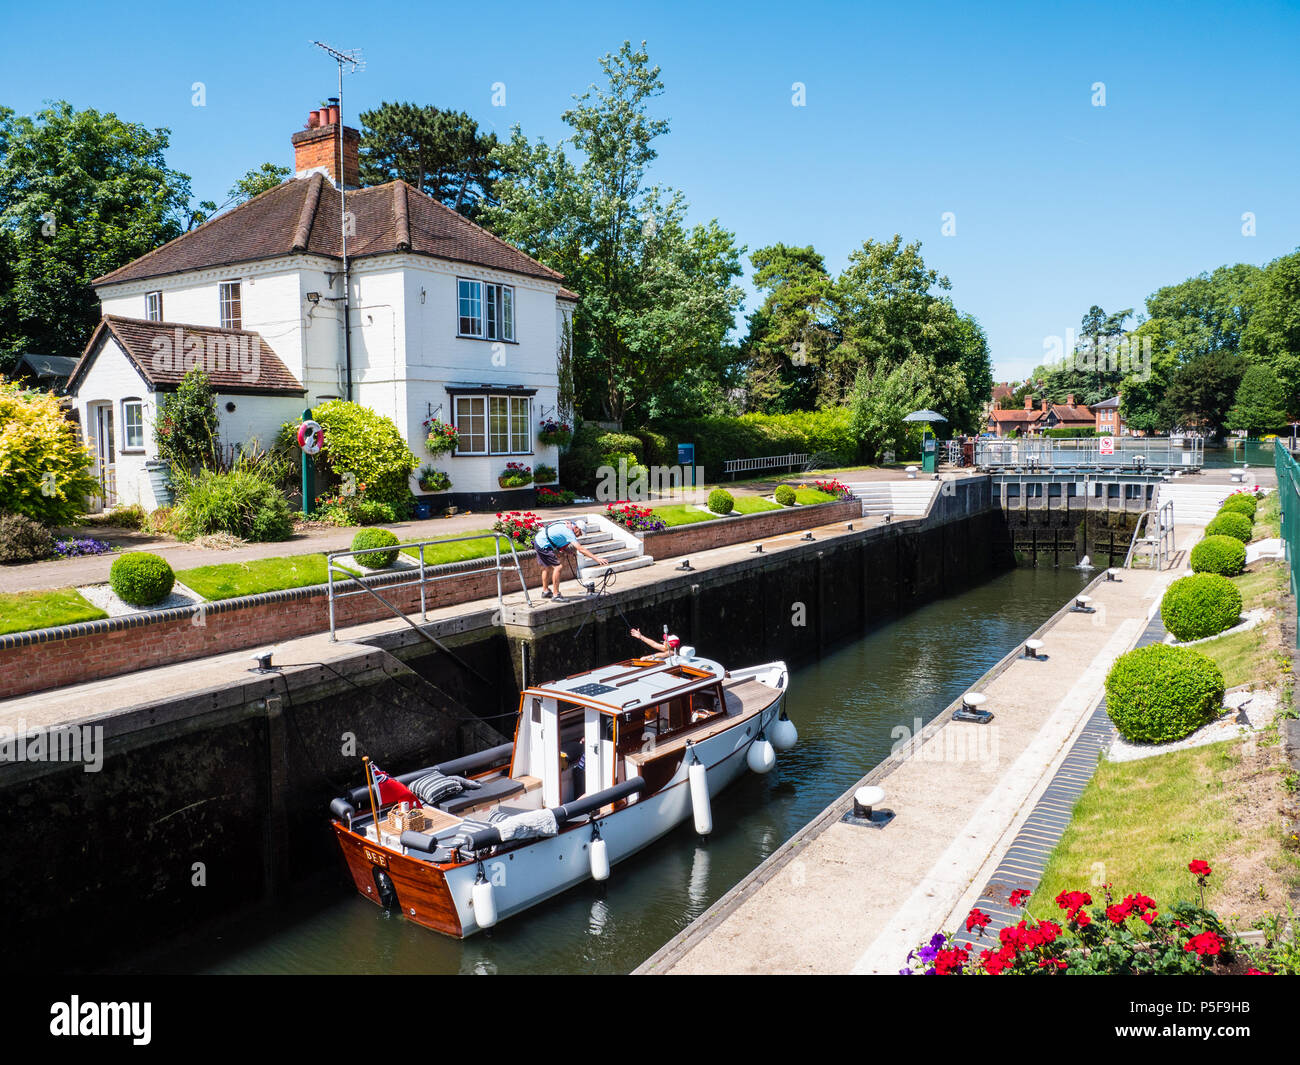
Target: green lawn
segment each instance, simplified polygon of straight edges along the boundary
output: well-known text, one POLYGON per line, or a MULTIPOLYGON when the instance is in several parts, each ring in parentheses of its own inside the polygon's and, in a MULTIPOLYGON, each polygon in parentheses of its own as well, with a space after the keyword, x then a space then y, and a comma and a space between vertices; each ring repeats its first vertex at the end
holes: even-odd
MULTIPOLYGON (((1233 845, 1249 844, 1238 828, 1234 800, 1241 757, 1238 743, 1220 743, 1125 763, 1102 762, 1075 807, 1072 820, 1052 854, 1029 907, 1034 916, 1056 919, 1059 912, 1053 900, 1061 891, 1087 890, 1099 904, 1104 896, 1099 884, 1110 881, 1115 899, 1140 891, 1154 897, 1161 909, 1178 900, 1194 900, 1197 886, 1186 865, 1194 859, 1204 859, 1216 867, 1233 845)), ((1213 905, 1215 893, 1226 878, 1212 877, 1206 903, 1213 905)), ((1270 834, 1267 824, 1253 829, 1261 848, 1270 834)))
POLYGON ((694 506, 689 504, 672 504, 653 508, 653 514, 662 520, 670 527, 711 520, 719 516, 698 509, 694 506))
POLYGON ((796 502, 801 505, 819 504, 836 500, 837 496, 809 487, 796 488, 796 502))
POLYGON ((735 497, 735 512, 742 514, 751 514, 784 509, 781 505, 760 496, 735 497))
POLYGON ((198 567, 176 572, 176 579, 208 600, 220 600, 273 591, 324 584, 327 580, 325 556, 321 554, 304 554, 198 567))
MULTIPOLYGON (((1250 683, 1273 685, 1281 681, 1281 644, 1276 616, 1250 630, 1198 643, 1195 649, 1207 655, 1221 667, 1227 688, 1250 683)), ((1282 607, 1282 597, 1287 587, 1287 571, 1285 562, 1261 560, 1253 564, 1250 570, 1232 579, 1242 596, 1243 612, 1261 608, 1279 611, 1282 607)))
MULTIPOLYGON (((494 555, 496 550, 494 538, 426 546, 423 551, 426 567, 494 555)), ((420 547, 403 547, 402 552, 418 560, 420 552, 420 547)), ((467 536, 483 535, 493 530, 472 530, 461 535, 467 536)), ((509 556, 509 548, 503 540, 501 546, 503 555, 509 556)))
POLYGON ((27 631, 106 618, 107 614, 92 605, 73 588, 51 590, 0 594, 0 634, 27 631))

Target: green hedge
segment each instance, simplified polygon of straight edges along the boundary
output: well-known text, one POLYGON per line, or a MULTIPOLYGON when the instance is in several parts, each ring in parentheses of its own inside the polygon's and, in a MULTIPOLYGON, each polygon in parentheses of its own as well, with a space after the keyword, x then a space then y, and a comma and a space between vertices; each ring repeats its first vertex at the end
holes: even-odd
POLYGON ((158 555, 145 552, 130 552, 122 555, 113 563, 110 572, 110 584, 115 594, 125 602, 133 606, 151 606, 164 600, 170 593, 174 585, 175 577, 170 565, 158 555))
POLYGON ((1209 523, 1204 531, 1206 536, 1225 535, 1236 539, 1244 543, 1249 542, 1253 534, 1253 524, 1251 519, 1244 514, 1229 511, 1222 512, 1209 523))
POLYGON ((399 538, 389 530, 381 528, 367 528, 358 532, 354 537, 351 548, 354 552, 375 548, 392 547, 391 551, 380 553, 363 555, 356 559, 362 565, 370 569, 383 569, 392 566, 397 559, 399 538))
POLYGON ((1116 661, 1106 677, 1107 711, 1125 740, 1137 743, 1169 743, 1182 739, 1217 717, 1221 708, 1225 687, 1222 672, 1212 660, 1193 649, 1154 644, 1127 653, 1116 661))
POLYGON ((716 417, 664 420, 640 432, 645 450, 644 461, 652 464, 675 465, 678 443, 695 443, 697 465, 704 465, 706 479, 716 481, 722 478, 726 460, 806 452, 817 467, 830 468, 853 465, 858 459, 858 443, 850 428, 850 414, 847 408, 831 408, 825 410, 776 415, 749 414, 736 418, 716 417))
POLYGON ((1239 590, 1228 578, 1214 573, 1203 573, 1175 580, 1166 591, 1161 604, 1161 616, 1166 629, 1181 641, 1195 640, 1214 635, 1234 626, 1240 618, 1242 600, 1239 590))
POLYGON ((1190 564, 1194 573, 1212 573, 1230 577, 1241 573, 1245 565, 1246 553, 1244 544, 1238 539, 1224 535, 1207 536, 1194 546, 1190 556, 1190 564))
POLYGON ((1046 429, 1043 433, 1044 437, 1073 439, 1078 438, 1091 438, 1101 435, 1110 435, 1099 432, 1095 427, 1089 428, 1073 428, 1058 427, 1046 429))
POLYGON ((1219 511, 1220 514, 1227 512, 1240 513, 1245 515, 1253 521, 1257 513, 1258 502, 1253 494, 1245 493, 1234 493, 1224 502, 1219 511))

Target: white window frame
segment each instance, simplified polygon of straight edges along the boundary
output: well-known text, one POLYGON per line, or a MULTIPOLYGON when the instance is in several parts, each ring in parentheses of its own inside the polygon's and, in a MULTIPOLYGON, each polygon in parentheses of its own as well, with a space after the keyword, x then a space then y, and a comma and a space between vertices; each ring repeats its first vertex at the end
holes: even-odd
POLYGON ((123 453, 141 451, 145 450, 144 431, 143 402, 141 398, 130 397, 122 400, 122 432, 121 449, 123 453), (133 408, 138 414, 138 441, 133 436, 133 421, 129 413, 133 408))
POLYGON ((236 330, 242 330, 242 286, 240 280, 219 283, 219 319, 221 328, 236 330), (235 314, 230 310, 237 307, 235 314))
POLYGON ((467 278, 457 278, 457 336, 462 337, 514 343, 515 339, 515 291, 513 286, 467 278), (465 315, 466 305, 477 308, 477 314, 465 315), (467 331, 465 327, 467 323, 475 323, 473 330, 467 331))
POLYGON ((163 294, 161 289, 145 293, 146 303, 146 320, 163 322, 163 294))
POLYGON ((454 451, 457 456, 468 457, 534 455, 532 428, 532 397, 506 393, 455 394, 453 401, 455 423, 460 433, 461 445, 454 451), (482 418, 482 449, 473 449, 469 446, 471 421, 475 417, 482 418), (493 432, 493 407, 505 403, 505 434, 493 432), (467 404, 468 413, 462 413, 461 403, 467 404), (498 447, 504 435, 505 450, 498 447), (481 413, 475 415, 472 410, 477 405, 481 413))

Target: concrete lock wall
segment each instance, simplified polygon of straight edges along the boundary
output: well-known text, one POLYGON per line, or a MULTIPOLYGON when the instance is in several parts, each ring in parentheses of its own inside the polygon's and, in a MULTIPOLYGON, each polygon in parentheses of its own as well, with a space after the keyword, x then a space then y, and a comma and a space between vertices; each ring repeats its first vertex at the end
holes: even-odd
POLYGON ((903 611, 987 577, 1008 564, 993 549, 1003 520, 985 478, 972 478, 939 495, 929 517, 857 530, 687 574, 665 565, 661 581, 597 601, 542 613, 537 626, 500 621, 487 609, 428 627, 453 655, 436 650, 401 624, 345 659, 270 675, 242 674, 220 690, 102 717, 104 761, 99 772, 85 772, 81 763, 19 762, 1 767, 0 796, 12 820, 0 858, 0 929, 7 946, 0 969, 75 971, 100 967, 215 926, 279 897, 296 881, 335 869, 341 898, 352 889, 339 864, 326 810, 332 797, 361 782, 360 755, 370 754, 389 772, 400 773, 509 740, 522 681, 567 675, 639 651, 626 632, 629 623, 656 634, 664 624, 708 657, 742 665, 779 658, 797 665, 903 611))

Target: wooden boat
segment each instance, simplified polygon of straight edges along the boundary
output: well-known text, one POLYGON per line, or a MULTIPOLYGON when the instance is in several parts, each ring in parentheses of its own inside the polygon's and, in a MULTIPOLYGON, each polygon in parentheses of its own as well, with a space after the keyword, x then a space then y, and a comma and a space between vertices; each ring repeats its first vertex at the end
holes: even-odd
POLYGON ((408 810, 398 803, 378 807, 374 788, 360 786, 331 804, 334 831, 358 891, 365 897, 424 926, 454 937, 467 937, 589 878, 605 879, 610 868, 694 815, 697 831, 711 831, 710 798, 749 768, 765 773, 774 762, 774 749, 792 746, 798 736, 782 709, 789 675, 783 662, 731 671, 686 649, 667 660, 633 658, 522 691, 513 742, 394 778, 416 790, 448 783, 435 775, 460 776, 466 789, 437 802, 408 810))

